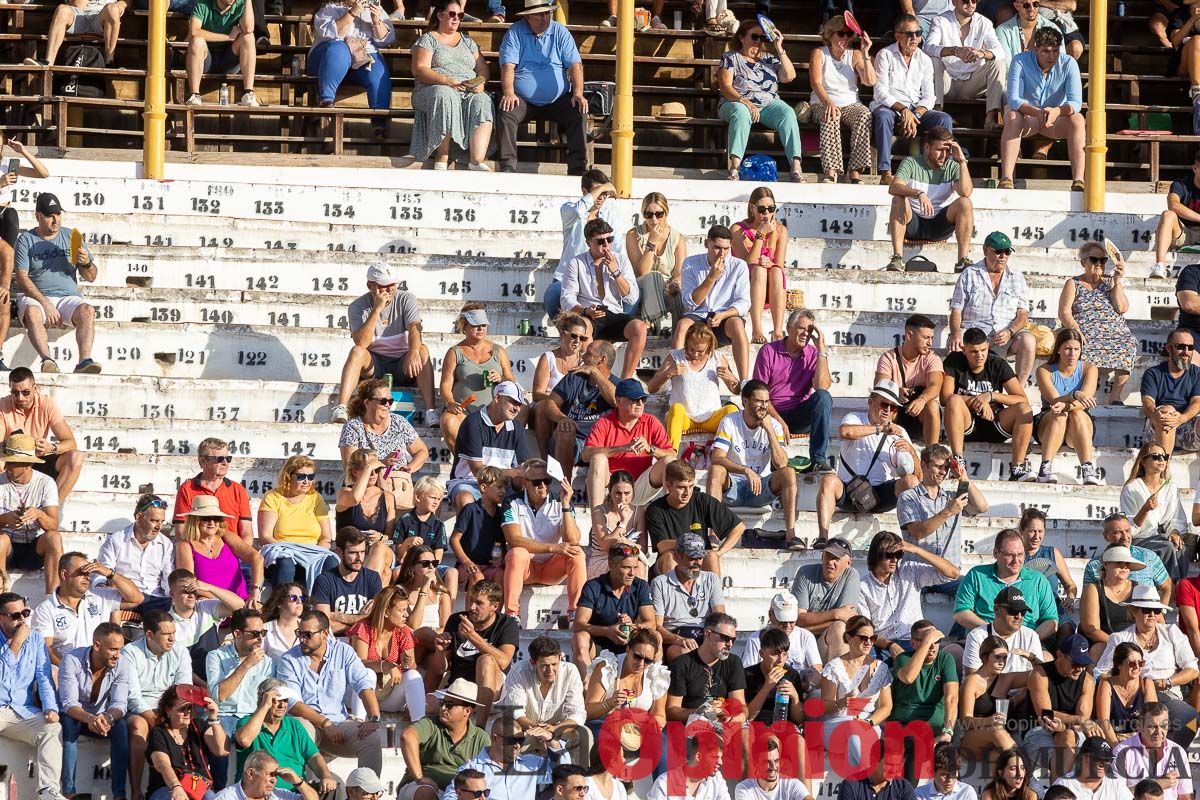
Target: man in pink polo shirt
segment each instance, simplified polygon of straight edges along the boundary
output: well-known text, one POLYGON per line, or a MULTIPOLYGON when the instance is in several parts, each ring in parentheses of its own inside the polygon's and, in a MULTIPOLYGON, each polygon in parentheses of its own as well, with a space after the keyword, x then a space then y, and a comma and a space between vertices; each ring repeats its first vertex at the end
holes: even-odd
POLYGON ((620 380, 615 389, 616 408, 598 419, 585 443, 581 459, 589 465, 587 481, 588 501, 594 516, 605 501, 610 475, 618 471, 627 471, 634 479, 634 507, 645 504, 663 483, 665 466, 678 457, 664 427, 658 419, 644 413, 647 393, 641 382, 635 378, 620 380))

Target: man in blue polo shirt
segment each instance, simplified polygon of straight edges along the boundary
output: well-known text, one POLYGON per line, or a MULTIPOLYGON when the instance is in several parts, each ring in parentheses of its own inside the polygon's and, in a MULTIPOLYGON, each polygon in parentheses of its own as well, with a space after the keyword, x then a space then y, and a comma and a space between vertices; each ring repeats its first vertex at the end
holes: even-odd
POLYGON ((609 572, 587 581, 583 587, 572 626, 573 636, 573 662, 581 666, 590 664, 599 648, 618 654, 623 653, 635 627, 655 629, 655 614, 648 581, 636 576, 640 566, 639 550, 635 545, 616 542, 608 548, 609 572))
POLYGON ((546 120, 557 124, 566 138, 568 174, 582 176, 586 168, 585 125, 589 105, 583 95, 583 69, 579 52, 567 28, 551 19, 557 6, 554 0, 525 0, 525 8, 517 14, 520 18, 506 33, 500 45, 501 82, 503 93, 499 106, 499 168, 501 172, 514 172, 517 158, 517 127, 527 120, 546 120))
POLYGON ((997 535, 994 547, 995 564, 973 567, 963 578, 955 597, 954 614, 956 623, 967 631, 993 621, 995 616, 994 603, 996 597, 1005 587, 1014 586, 1020 589, 1031 611, 1024 616, 1023 624, 1036 630, 1040 638, 1044 640, 1051 636, 1057 628, 1058 614, 1053 592, 1048 581, 1042 574, 1024 566, 1025 556, 1024 542, 1016 529, 1004 529, 997 535))
POLYGON ((523 407, 521 388, 511 381, 504 381, 495 386, 492 402, 469 415, 462 424, 455 442, 455 456, 447 493, 456 510, 461 511, 464 506, 480 497, 477 475, 485 466, 494 466, 504 471, 505 475, 519 484, 522 475, 521 464, 535 455, 527 440, 525 424, 517 419, 523 407))

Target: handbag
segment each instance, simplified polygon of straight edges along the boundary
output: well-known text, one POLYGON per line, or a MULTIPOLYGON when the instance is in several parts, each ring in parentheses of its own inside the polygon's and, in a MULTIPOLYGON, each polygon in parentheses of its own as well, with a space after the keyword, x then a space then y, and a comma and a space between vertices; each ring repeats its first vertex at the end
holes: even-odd
POLYGON ((1046 357, 1050 355, 1053 349, 1054 337, 1053 331, 1047 326, 1030 322, 1026 326, 1025 330, 1031 332, 1035 338, 1036 342, 1036 354, 1041 357, 1046 357))
POLYGON ((191 738, 190 733, 194 732, 198 741, 202 741, 198 727, 193 721, 189 726, 189 734, 185 739, 182 746, 182 751, 184 762, 184 771, 179 777, 181 785, 190 800, 202 800, 210 792, 212 785, 211 773, 204 758, 200 759, 200 768, 204 770, 202 775, 197 770, 197 765, 192 758, 191 738))
POLYGON ((864 475, 855 474, 843 457, 840 457, 841 462, 853 476, 850 481, 845 484, 845 493, 850 503, 857 513, 870 513, 878 503, 878 497, 867 476, 870 472, 879 457, 883 446, 889 437, 882 435, 864 475))

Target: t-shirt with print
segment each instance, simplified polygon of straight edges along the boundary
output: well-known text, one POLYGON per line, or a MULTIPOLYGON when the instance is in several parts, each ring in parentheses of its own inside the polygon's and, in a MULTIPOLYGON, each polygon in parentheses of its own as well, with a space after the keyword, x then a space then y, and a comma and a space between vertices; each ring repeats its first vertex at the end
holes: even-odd
POLYGON ((347 582, 337 569, 321 574, 316 580, 312 594, 312 600, 314 604, 328 605, 334 613, 356 615, 361 613, 368 602, 381 592, 383 586, 379 575, 373 569, 360 569, 352 581, 347 582))
POLYGON ((666 496, 660 497, 649 504, 645 512, 645 526, 654 548, 661 542, 678 540, 681 535, 689 532, 696 533, 707 540, 710 530, 723 540, 740 521, 728 507, 713 497, 697 490, 683 508, 675 509, 668 504, 666 496))
POLYGON ((221 34, 228 34, 239 25, 244 14, 245 0, 232 0, 228 9, 222 10, 217 4, 216 0, 198 0, 192 12, 191 16, 199 21, 203 30, 221 34))
POLYGON ((756 428, 752 430, 746 425, 743 413, 726 414, 720 423, 712 447, 723 449, 731 462, 744 466, 764 478, 770 475, 772 468, 770 456, 770 438, 772 434, 780 444, 786 446, 785 432, 777 420, 769 416, 756 428))
MULTIPOLYGON (((901 163, 895 174, 896 180, 903 180, 908 187, 924 191, 933 207, 933 216, 951 204, 955 198, 954 182, 961 178, 961 168, 956 160, 948 158, 940 168, 934 168, 923 155, 906 157, 901 163)), ((914 215, 924 217, 918 197, 910 197, 908 201, 914 215)))
MULTIPOLYGON (((1183 268, 1177 279, 1175 289, 1177 294, 1184 291, 1200 292, 1200 264, 1189 264, 1183 268)), ((1200 330, 1200 314, 1194 314, 1179 307, 1178 326, 1194 331, 1200 330)), ((1194 225, 1200 226, 1199 222, 1194 225)))
POLYGON ((852 567, 845 569, 841 575, 831 583, 825 583, 822 573, 822 564, 804 564, 798 570, 791 590, 798 601, 798 609, 811 612, 821 612, 848 606, 857 606, 860 594, 861 578, 857 570, 852 567))
POLYGON ((743 666, 737 658, 729 657, 707 666, 701 659, 698 651, 693 650, 678 658, 669 665, 671 679, 667 695, 682 697, 682 707, 695 709, 711 698, 727 698, 732 691, 745 690, 746 682, 743 666))
POLYGON ((1174 377, 1169 373, 1166 363, 1160 363, 1146 370, 1143 374, 1140 386, 1141 396, 1152 398, 1157 406, 1170 406, 1181 412, 1186 410, 1192 398, 1200 394, 1200 367, 1189 364, 1185 372, 1178 377, 1174 377))
MULTIPOLYGON (((872 433, 862 438, 855 439, 843 438, 841 444, 841 454, 838 460, 837 473, 839 480, 846 484, 856 475, 866 475, 873 486, 877 486, 889 481, 895 480, 900 476, 895 467, 896 441, 901 440, 911 443, 908 433, 900 427, 897 434, 872 433), (883 445, 879 452, 878 459, 873 456, 882 439, 883 445)), ((842 417, 841 425, 871 425, 866 413, 851 412, 842 417)))
MULTIPOLYGON (((5 475, 0 475, 0 514, 27 509, 44 509, 59 506, 59 497, 55 481, 50 476, 37 472, 31 472, 29 481, 24 484, 16 484, 5 475)), ((36 523, 29 526, 9 527, 0 528, 3 533, 8 534, 13 543, 32 543, 44 530, 36 523)))
POLYGON ((883 353, 878 360, 875 371, 876 375, 881 375, 907 390, 907 399, 911 400, 929 385, 930 375, 944 372, 942 360, 933 352, 922 354, 912 361, 905 360, 903 366, 903 378, 900 366, 899 348, 891 348, 883 353))
POLYGON ((449 546, 445 523, 438 518, 436 513, 431 513, 426 521, 421 521, 414 509, 403 515, 397 522, 393 530, 392 539, 393 544, 398 544, 406 539, 419 537, 423 540, 423 544, 435 551, 444 550, 449 546))
MULTIPOLYGON (((600 391, 586 375, 575 373, 569 373, 561 378, 551 392, 563 400, 561 408, 567 417, 576 423, 576 439, 585 440, 599 418, 614 409, 604 398, 600 391)), ((614 385, 618 382, 617 376, 610 374, 609 379, 614 385)))
POLYGON ((387 461, 392 454, 396 453, 402 465, 407 464, 411 461, 410 446, 420 439, 411 424, 401 414, 391 414, 387 428, 380 435, 366 428, 360 416, 350 420, 343 426, 338 443, 339 448, 344 447, 364 448, 372 450, 380 461, 387 461))
POLYGON ((955 394, 970 397, 989 392, 1003 392, 1005 384, 1016 376, 1012 368, 1004 358, 990 352, 987 357, 981 370, 977 373, 971 373, 965 356, 962 352, 953 352, 942 361, 946 378, 953 378, 955 382, 955 394))
MULTIPOLYGON (((466 612, 457 612, 449 617, 444 630, 450 634, 452 638, 449 654, 449 672, 448 683, 462 677, 470 681, 475 681, 475 667, 480 654, 477 648, 467 639, 460 637, 459 630, 462 620, 466 618, 466 612)), ((510 644, 515 648, 519 646, 520 624, 516 618, 502 613, 497 613, 492 625, 484 629, 476 628, 477 634, 496 649, 510 644)))
MULTIPOLYGON (((368 347, 370 351, 385 357, 398 357, 408 351, 408 329, 411 325, 422 321, 419 307, 415 297, 410 291, 397 291, 391 303, 382 309, 375 326, 374 339, 368 347)), ((369 292, 351 302, 348 309, 348 323, 351 330, 355 331, 362 327, 370 315, 372 308, 372 298, 369 292)))
MULTIPOLYGON (((14 250, 15 270, 28 273, 30 280, 45 297, 79 296, 77 266, 70 261, 70 240, 74 229, 63 227, 51 239, 43 239, 34 228, 19 235, 14 250)), ((90 249, 83 243, 84 249, 91 258, 90 249)))

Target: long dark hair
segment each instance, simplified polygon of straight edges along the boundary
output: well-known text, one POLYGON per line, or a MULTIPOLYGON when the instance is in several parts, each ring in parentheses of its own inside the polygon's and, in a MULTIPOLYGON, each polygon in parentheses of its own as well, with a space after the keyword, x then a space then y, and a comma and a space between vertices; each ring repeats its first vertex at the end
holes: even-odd
POLYGON ((1037 794, 1029 787, 1029 768, 1020 749, 1015 747, 1004 751, 998 756, 994 770, 994 777, 982 791, 986 794, 990 794, 992 798, 1011 798, 1015 800, 1037 800, 1037 794), (1001 777, 1003 770, 1014 760, 1020 760, 1025 766, 1025 775, 1022 783, 1015 791, 1011 791, 1003 782, 1001 777))
POLYGON ((426 30, 433 31, 437 29, 439 25, 439 14, 447 9, 452 2, 460 5, 460 9, 464 5, 463 0, 435 0, 431 4, 426 30))
MULTIPOLYGON (((302 596, 306 596, 304 588, 301 584, 292 582, 277 585, 272 590, 262 609, 264 622, 276 621, 279 617, 282 605, 286 602, 289 595, 294 591, 302 596)), ((306 610, 308 608, 307 596, 304 605, 306 610)))

